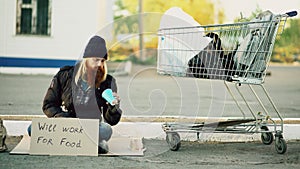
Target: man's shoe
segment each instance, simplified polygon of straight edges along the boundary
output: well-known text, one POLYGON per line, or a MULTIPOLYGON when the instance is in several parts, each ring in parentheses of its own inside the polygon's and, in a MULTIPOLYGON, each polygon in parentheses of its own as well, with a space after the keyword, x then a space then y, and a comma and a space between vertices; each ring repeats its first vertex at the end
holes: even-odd
POLYGON ((98 146, 98 154, 104 154, 108 153, 109 150, 107 142, 104 140, 100 141, 100 142, 98 146))
POLYGON ((0 147, 0 152, 4 152, 8 149, 5 143, 4 145, 0 147))

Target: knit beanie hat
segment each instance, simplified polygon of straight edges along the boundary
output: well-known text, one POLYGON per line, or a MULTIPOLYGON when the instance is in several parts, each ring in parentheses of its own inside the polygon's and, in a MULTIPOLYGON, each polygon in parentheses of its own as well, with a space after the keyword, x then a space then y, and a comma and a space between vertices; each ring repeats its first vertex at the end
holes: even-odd
POLYGON ((104 39, 99 36, 95 35, 89 41, 84 51, 83 58, 96 57, 100 58, 104 58, 107 59, 107 54, 106 43, 104 39))

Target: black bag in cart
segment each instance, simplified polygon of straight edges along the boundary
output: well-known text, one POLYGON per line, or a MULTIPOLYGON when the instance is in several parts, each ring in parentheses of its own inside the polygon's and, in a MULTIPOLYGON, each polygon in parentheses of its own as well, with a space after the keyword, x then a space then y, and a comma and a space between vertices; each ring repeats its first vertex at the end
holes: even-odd
POLYGON ((188 75, 190 75, 197 78, 216 79, 226 80, 230 80, 230 78, 234 73, 235 67, 234 69, 233 57, 235 54, 234 52, 224 56, 224 52, 221 46, 221 40, 217 34, 213 33, 209 33, 205 36, 212 38, 212 41, 202 50, 199 53, 189 60, 188 65, 189 66, 188 75))

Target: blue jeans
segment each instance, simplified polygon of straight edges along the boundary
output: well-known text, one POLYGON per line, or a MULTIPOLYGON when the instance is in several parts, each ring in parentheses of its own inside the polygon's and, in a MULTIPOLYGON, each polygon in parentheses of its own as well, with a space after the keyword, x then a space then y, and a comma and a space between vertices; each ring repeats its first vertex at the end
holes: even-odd
POLYGON ((102 122, 99 124, 99 142, 103 140, 107 141, 111 138, 112 134, 112 128, 108 123, 102 122))
MULTIPOLYGON (((107 141, 111 138, 112 134, 112 129, 111 127, 108 123, 102 122, 99 125, 99 142, 103 140, 107 141)), ((31 123, 27 129, 28 135, 31 136, 31 123)))

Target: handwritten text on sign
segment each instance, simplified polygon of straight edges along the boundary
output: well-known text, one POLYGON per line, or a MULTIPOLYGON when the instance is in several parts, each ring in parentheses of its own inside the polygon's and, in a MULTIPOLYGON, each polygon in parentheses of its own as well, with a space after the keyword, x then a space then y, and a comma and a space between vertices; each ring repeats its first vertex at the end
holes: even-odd
POLYGON ((38 118, 32 120, 32 130, 30 146, 30 154, 39 155, 76 155, 97 156, 98 145, 99 125, 99 120, 88 119, 66 118, 38 118))

